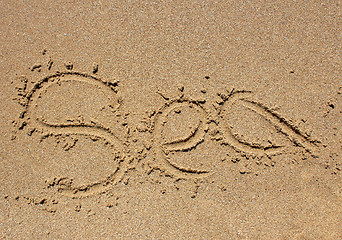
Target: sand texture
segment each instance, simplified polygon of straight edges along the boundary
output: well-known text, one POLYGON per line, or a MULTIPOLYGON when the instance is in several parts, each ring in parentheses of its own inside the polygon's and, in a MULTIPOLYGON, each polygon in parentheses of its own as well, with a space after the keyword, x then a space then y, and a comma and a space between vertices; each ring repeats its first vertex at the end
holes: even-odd
POLYGON ((0 92, 1 105, 0 200, 0 239, 333 239, 342 239, 342 131, 341 10, 339 1, 82 1, 73 0, 53 1, 17 1, 1 0, 0 5, 0 92))

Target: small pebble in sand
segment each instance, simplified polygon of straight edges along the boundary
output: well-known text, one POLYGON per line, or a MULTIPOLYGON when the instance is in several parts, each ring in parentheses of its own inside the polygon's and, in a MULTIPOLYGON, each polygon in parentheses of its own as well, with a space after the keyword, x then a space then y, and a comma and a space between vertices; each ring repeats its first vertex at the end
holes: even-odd
POLYGON ((76 212, 80 212, 81 208, 81 204, 76 204, 75 209, 76 212))
POLYGON ((67 70, 72 70, 73 68, 73 63, 69 61, 70 62, 66 62, 65 65, 65 66, 67 70))
POLYGON ((92 73, 95 74, 98 72, 99 65, 97 64, 93 64, 92 73))

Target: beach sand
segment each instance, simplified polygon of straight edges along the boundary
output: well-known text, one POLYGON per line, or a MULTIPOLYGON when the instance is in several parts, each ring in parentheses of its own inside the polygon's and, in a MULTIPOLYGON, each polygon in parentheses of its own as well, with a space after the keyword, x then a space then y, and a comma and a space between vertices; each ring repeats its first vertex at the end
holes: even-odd
POLYGON ((76 1, 4 1, 0 2, 0 52, 1 125, 0 186, 0 239, 342 239, 342 187, 341 166, 342 160, 341 111, 342 107, 340 1, 76 1))

